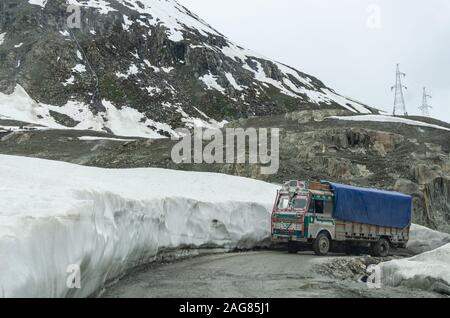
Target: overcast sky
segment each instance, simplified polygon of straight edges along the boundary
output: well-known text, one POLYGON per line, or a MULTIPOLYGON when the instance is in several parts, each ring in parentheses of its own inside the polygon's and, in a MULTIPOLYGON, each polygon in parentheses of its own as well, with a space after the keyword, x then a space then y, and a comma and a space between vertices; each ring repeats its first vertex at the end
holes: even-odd
POLYGON ((430 116, 450 122, 450 0, 385 0, 381 1, 353 0, 225 0, 221 1, 201 0, 178 0, 234 42, 317 77, 330 87, 342 94, 352 97, 370 105, 391 112, 394 97, 389 88, 395 84, 395 64, 401 62, 401 70, 408 74, 403 83, 409 88, 405 93, 407 110, 411 114, 420 114, 418 107, 422 100, 422 88, 426 85, 433 98, 430 103, 433 107, 430 116))

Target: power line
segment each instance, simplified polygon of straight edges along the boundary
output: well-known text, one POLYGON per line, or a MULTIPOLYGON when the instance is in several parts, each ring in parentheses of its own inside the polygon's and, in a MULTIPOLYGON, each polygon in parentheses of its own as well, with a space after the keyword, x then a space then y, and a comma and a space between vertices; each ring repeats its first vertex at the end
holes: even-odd
POLYGON ((428 104, 428 98, 432 98, 432 96, 427 94, 426 89, 426 87, 424 87, 423 90, 423 99, 422 104, 419 108, 419 110, 421 110, 423 116, 427 117, 430 115, 429 110, 430 109, 433 107, 428 104))
POLYGON ((406 116, 408 115, 406 108, 404 96, 403 91, 403 89, 407 89, 407 87, 402 84, 402 76, 403 78, 407 75, 406 74, 401 72, 400 69, 399 64, 397 64, 396 77, 396 85, 391 87, 391 91, 395 91, 395 95, 393 113, 394 116, 399 112, 406 116))

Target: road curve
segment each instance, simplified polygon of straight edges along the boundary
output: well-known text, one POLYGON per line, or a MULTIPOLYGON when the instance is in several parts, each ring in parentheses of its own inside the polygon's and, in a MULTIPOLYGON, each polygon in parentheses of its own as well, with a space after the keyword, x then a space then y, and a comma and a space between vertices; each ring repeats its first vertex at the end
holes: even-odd
POLYGON ((280 298, 293 297, 436 297, 436 294, 404 288, 386 288, 379 290, 369 290, 364 283, 349 281, 339 281, 332 278, 322 276, 315 272, 314 267, 322 259, 310 253, 289 254, 279 251, 261 251, 257 252, 218 254, 192 258, 164 265, 156 264, 144 270, 130 274, 105 290, 101 296, 110 298, 119 297, 157 298, 162 297, 192 298, 229 297, 243 298, 274 297, 280 298))

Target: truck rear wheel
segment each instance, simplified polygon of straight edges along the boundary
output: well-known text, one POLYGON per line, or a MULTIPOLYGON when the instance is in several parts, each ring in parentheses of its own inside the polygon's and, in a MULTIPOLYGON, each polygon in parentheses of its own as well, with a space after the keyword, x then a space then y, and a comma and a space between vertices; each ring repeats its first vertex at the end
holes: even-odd
POLYGON ((327 255, 329 252, 331 248, 331 241, 329 237, 326 233, 320 233, 314 241, 313 244, 313 249, 316 255, 323 256, 327 255))
POLYGON ((379 239, 377 242, 372 244, 371 249, 372 255, 378 257, 385 257, 389 256, 390 248, 390 244, 388 240, 384 238, 379 239))

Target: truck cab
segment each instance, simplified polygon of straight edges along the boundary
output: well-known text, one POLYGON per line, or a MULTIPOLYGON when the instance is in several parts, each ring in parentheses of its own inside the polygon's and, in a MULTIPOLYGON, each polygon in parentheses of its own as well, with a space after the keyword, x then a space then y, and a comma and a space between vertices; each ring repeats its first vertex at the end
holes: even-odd
POLYGON ((333 206, 333 194, 328 187, 316 182, 298 181, 295 183, 289 180, 277 194, 272 214, 272 240, 276 242, 288 244, 288 251, 294 253, 303 246, 313 245, 320 232, 327 237, 327 240, 322 239, 321 244, 317 244, 317 248, 322 247, 322 252, 318 251, 319 254, 327 254, 331 246, 331 241, 335 235, 335 224, 332 216, 333 206))

